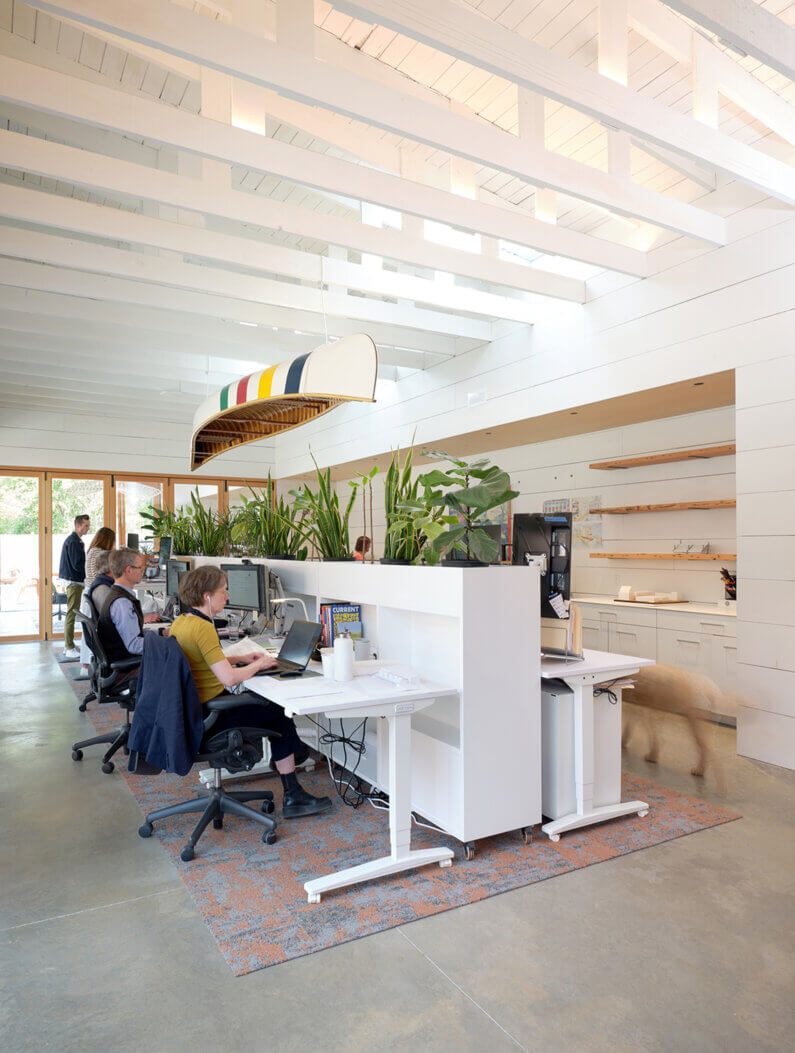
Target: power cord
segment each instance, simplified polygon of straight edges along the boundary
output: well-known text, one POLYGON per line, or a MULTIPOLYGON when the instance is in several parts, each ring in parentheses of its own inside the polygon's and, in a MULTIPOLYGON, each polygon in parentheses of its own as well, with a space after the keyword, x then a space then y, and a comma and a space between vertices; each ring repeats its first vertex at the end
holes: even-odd
POLYGON ((594 697, 604 694, 608 695, 608 699, 612 705, 617 705, 619 700, 617 693, 612 689, 622 678, 618 678, 608 684, 604 684, 594 688, 593 693, 594 697))
POLYGON ((339 743, 342 747, 342 762, 338 765, 339 775, 334 774, 331 756, 327 756, 328 770, 338 796, 343 803, 355 809, 366 801, 371 801, 383 797, 378 791, 368 791, 364 789, 364 782, 356 773, 366 750, 365 741, 367 717, 363 718, 349 735, 333 732, 310 717, 308 718, 321 732, 318 741, 324 745, 332 746, 339 743), (349 749, 352 755, 351 760, 356 757, 353 767, 349 769, 348 758, 349 749))

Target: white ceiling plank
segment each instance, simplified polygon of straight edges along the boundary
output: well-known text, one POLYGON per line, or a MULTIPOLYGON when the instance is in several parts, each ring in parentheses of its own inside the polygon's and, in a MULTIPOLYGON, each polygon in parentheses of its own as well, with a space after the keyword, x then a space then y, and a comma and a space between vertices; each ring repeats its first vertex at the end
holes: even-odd
POLYGON ((731 176, 788 203, 795 204, 795 181, 790 167, 742 143, 625 86, 556 55, 451 0, 337 0, 340 7, 356 16, 386 25, 475 64, 495 74, 570 105, 598 121, 650 139, 664 147, 704 161, 731 176))
POLYGON ((534 320, 535 310, 529 303, 480 291, 381 270, 364 265, 326 259, 316 255, 278 247, 255 239, 234 236, 76 200, 65 200, 59 196, 21 187, 0 184, 0 215, 17 220, 77 233, 176 252, 209 260, 278 274, 306 281, 322 282, 381 296, 410 300, 447 310, 528 323, 534 320))
MULTIPOLYGON (((36 0, 36 6, 155 46, 219 70, 455 154, 509 172, 532 183, 551 187, 617 212, 717 244, 725 243, 725 222, 703 210, 619 181, 602 172, 548 151, 530 149, 518 139, 480 121, 449 112, 344 70, 281 48, 277 44, 174 6, 158 4, 151 0, 141 0, 132 8, 122 0, 36 0)), ((755 166, 745 165, 745 178, 761 175, 771 191, 786 180, 775 177, 784 166, 753 151, 755 166)), ((568 63, 577 75, 594 78, 600 90, 596 98, 630 90, 568 63)), ((637 107, 652 107, 655 118, 676 123, 681 116, 645 98, 637 107)), ((493 23, 461 8, 457 19, 477 17, 477 28, 487 34, 501 29, 493 23)), ((729 140, 731 151, 742 151, 742 145, 729 140)), ((517 38, 519 48, 532 47, 530 42, 517 38)), ((698 143, 709 137, 699 128, 698 143)), ((453 24, 452 39, 461 37, 453 24)), ((480 49, 480 37, 470 45, 480 49)), ((546 86, 545 94, 557 94, 546 86)), ((568 98, 561 90, 557 96, 568 98)))
POLYGON ((712 32, 742 54, 748 53, 791 79, 795 79, 795 30, 753 0, 662 0, 666 5, 712 32))
POLYGON ((361 313, 376 313, 357 304, 364 298, 325 295, 326 308, 334 307, 325 318, 321 307, 316 310, 267 304, 250 288, 251 299, 239 295, 241 283, 238 276, 138 255, 75 242, 73 255, 67 239, 45 236, 28 231, 0 232, 0 254, 14 255, 15 259, 0 260, 0 284, 156 307, 173 308, 198 315, 288 328, 320 335, 341 336, 367 329, 375 342, 423 350, 427 347, 424 337, 429 331, 455 339, 449 330, 465 330, 462 337, 477 344, 490 341, 491 329, 487 323, 445 316, 443 323, 448 331, 433 330, 423 316, 437 316, 434 312, 401 309, 395 305, 383 304, 382 319, 371 322, 361 318, 361 313), (171 286, 131 277, 134 272, 160 273, 163 261, 171 266, 173 272, 189 268, 187 280, 205 291, 182 287, 172 281, 171 286), (74 269, 74 259, 83 259, 88 269, 93 256, 102 274, 74 269), (28 262, 33 252, 46 257, 51 261, 67 259, 65 264, 28 262), (220 283, 234 291, 225 294, 214 285, 212 275, 218 275, 220 283), (129 272, 123 278, 107 273, 112 258, 115 270, 129 272), (15 233, 25 234, 24 238, 11 237, 15 233), (403 322, 410 313, 409 325, 403 322))
MULTIPOLYGON (((145 197, 169 205, 314 238, 421 267, 443 270, 473 279, 582 302, 584 298, 582 283, 501 261, 490 260, 473 253, 434 244, 399 231, 377 230, 349 219, 276 202, 263 196, 222 188, 165 172, 111 159, 13 132, 0 131, 5 166, 112 193, 124 193, 136 198, 145 197)), ((208 120, 152 103, 164 137, 173 123, 184 130, 171 134, 183 144, 209 144, 208 120)), ((16 63, 14 96, 35 99, 51 74, 42 75, 23 63, 16 63), (22 78, 32 80, 40 86, 29 92, 22 78)), ((248 132, 216 124, 215 128, 254 142, 243 145, 255 147, 246 153, 256 154, 257 159, 279 144, 248 132)), ((513 214, 490 206, 482 206, 496 217, 503 238, 518 232, 521 225, 513 214)), ((306 169, 325 156, 287 147, 295 156, 293 166, 306 169)), ((645 275, 645 260, 640 253, 612 252, 606 243, 605 259, 642 261, 645 275)), ((76 88, 63 108, 82 115, 89 111, 76 100, 76 88)), ((465 217, 472 202, 455 198, 456 214, 465 217)), ((118 106, 110 89, 99 101, 113 112, 118 106)), ((224 151, 228 161, 243 154, 234 144, 224 151)), ((6 86, 6 63, 0 63, 0 96, 6 86)), ((563 238, 559 242, 573 250, 578 239, 563 238)), ((398 185, 404 182, 398 177, 386 177, 398 185)), ((90 110, 99 121, 98 105, 90 110)), ((433 190, 412 184, 421 192, 433 190)))

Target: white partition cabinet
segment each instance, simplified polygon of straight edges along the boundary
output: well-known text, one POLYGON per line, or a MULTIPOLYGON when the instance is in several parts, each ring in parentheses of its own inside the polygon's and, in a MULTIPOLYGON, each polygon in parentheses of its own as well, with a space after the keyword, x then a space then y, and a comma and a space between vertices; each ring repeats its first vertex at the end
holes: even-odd
MULTIPOLYGON (((362 604, 364 631, 379 657, 405 662, 429 680, 459 688, 457 698, 442 699, 412 718, 412 809, 464 842, 531 826, 541 820, 539 581, 537 568, 499 566, 478 568, 426 567, 281 561, 267 563, 281 579, 287 595, 300 597, 313 617, 323 602, 346 602, 362 604)), ((387 724, 381 719, 367 729, 367 751, 357 771, 381 790, 388 786, 387 724)))

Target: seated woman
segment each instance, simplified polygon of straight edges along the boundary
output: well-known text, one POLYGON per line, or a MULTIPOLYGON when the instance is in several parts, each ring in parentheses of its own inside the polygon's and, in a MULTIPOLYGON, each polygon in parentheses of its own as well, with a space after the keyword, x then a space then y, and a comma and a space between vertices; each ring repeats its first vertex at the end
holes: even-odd
MULTIPOLYGON (((190 571, 182 577, 179 586, 180 605, 184 612, 170 626, 170 635, 177 639, 189 663, 201 703, 205 703, 250 678, 259 670, 274 665, 275 660, 264 654, 250 654, 236 657, 231 661, 224 656, 212 618, 223 611, 228 600, 226 575, 216 566, 203 566, 190 571)), ((284 789, 282 814, 286 818, 295 818, 324 812, 332 806, 329 797, 313 797, 300 786, 295 771, 295 751, 303 748, 293 720, 278 705, 246 691, 235 695, 242 704, 233 710, 219 713, 211 734, 236 726, 251 727, 278 732, 280 737, 271 739, 271 752, 284 789)))

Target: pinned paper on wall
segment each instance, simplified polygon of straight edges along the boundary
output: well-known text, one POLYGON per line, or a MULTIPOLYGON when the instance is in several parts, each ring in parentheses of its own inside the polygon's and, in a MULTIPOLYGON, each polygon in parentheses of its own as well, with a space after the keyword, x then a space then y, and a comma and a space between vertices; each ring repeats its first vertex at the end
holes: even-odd
POLYGON ((587 547, 601 546, 602 542, 602 516, 592 514, 592 509, 601 507, 601 495, 596 495, 574 497, 571 502, 573 541, 587 547))

